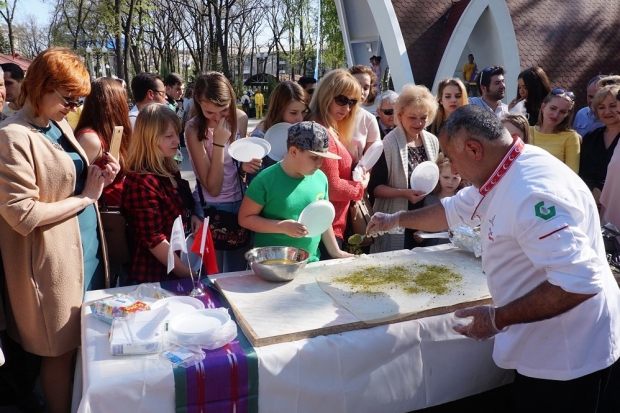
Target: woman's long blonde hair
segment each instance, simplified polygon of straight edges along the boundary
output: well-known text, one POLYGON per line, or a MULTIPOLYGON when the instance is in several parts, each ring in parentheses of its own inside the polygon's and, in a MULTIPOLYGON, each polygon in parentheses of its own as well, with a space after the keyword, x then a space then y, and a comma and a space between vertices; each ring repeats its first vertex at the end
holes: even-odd
POLYGON ((153 103, 144 107, 140 110, 136 120, 126 162, 128 171, 140 174, 151 174, 168 177, 172 177, 179 169, 173 157, 164 157, 158 146, 162 137, 166 132, 171 123, 178 134, 181 129, 180 121, 176 113, 164 105, 153 103))
POLYGON ((310 112, 308 119, 332 128, 338 133, 340 141, 347 147, 351 141, 353 132, 355 125, 355 119, 361 103, 361 89, 356 79, 344 69, 336 69, 331 71, 324 77, 320 81, 318 86, 313 94, 310 104, 310 112), (345 118, 340 121, 336 121, 329 112, 329 108, 334 99, 337 95, 344 95, 351 99, 355 99, 358 103, 353 107, 345 118))
POLYGON ((440 129, 443 122, 447 119, 445 115, 445 111, 441 103, 442 98, 444 91, 447 86, 454 86, 458 87, 461 93, 461 102, 460 106, 468 105, 468 97, 467 92, 465 86, 461 80, 457 78, 447 78, 440 81, 438 85, 437 94, 438 109, 434 120, 431 125, 430 130, 434 135, 438 135, 440 129))

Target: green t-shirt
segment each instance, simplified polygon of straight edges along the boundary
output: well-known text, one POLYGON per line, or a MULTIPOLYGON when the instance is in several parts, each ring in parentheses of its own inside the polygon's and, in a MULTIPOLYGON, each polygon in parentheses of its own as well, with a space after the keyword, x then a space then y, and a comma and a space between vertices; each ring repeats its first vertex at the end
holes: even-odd
MULTIPOLYGON (((288 219, 297 220, 303 209, 311 202, 328 199, 328 184, 326 176, 320 169, 312 175, 301 178, 293 178, 286 174, 278 162, 259 173, 252 181, 245 194, 253 201, 263 206, 260 216, 268 219, 279 220, 284 220, 288 219)), ((321 238, 320 234, 313 237, 294 238, 284 234, 262 233, 256 232, 254 238, 254 247, 269 246, 292 246, 305 249, 311 254, 309 262, 319 261, 319 256, 318 246, 321 238)))

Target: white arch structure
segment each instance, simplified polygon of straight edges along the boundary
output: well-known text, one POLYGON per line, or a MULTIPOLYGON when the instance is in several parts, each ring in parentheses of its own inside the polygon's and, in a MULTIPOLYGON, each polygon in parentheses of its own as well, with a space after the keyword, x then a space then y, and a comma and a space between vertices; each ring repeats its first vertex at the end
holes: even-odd
MULTIPOLYGON (((505 1, 491 0, 471 0, 461 16, 448 42, 437 71, 433 85, 434 91, 439 80, 447 77, 458 76, 469 53, 474 54, 480 71, 487 66, 500 65, 506 68, 507 101, 516 95, 518 74, 520 70, 520 62, 515 32, 510 13, 505 1)), ((390 68, 395 90, 400 91, 404 84, 415 82, 402 32, 391 0, 335 0, 338 12, 349 65, 358 64, 368 64, 368 59, 374 54, 379 54, 384 58, 383 65, 387 64, 390 68)))

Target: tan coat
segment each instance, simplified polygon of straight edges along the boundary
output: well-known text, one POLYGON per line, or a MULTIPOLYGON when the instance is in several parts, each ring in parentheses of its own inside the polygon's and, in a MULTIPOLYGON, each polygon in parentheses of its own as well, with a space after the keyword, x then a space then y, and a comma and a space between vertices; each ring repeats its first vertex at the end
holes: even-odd
MULTIPOLYGON (((23 112, 19 111, 0 125, 0 246, 5 272, 8 296, 7 313, 9 333, 28 351, 43 356, 57 356, 77 347, 80 342, 80 310, 83 298, 83 256, 77 215, 52 224, 39 226, 40 222, 51 203, 63 200, 73 195, 76 181, 75 167, 70 157, 63 151, 56 148, 49 140, 30 125, 23 112)), ((57 124, 87 164, 86 154, 77 142, 67 122, 63 121, 57 124)), ((101 244, 106 258, 104 238, 99 224, 101 244)), ((106 285, 110 285, 106 264, 106 285)))

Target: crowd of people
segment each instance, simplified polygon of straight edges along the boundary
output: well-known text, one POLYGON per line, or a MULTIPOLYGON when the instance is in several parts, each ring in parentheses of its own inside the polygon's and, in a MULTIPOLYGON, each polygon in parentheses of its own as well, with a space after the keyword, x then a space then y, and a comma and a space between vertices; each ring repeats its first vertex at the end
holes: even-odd
MULTIPOLYGON (((501 367, 517 369, 521 393, 536 393, 541 385, 530 378, 584 384, 603 381, 620 355, 619 293, 609 270, 602 245, 599 215, 620 228, 620 174, 620 152, 615 151, 620 135, 620 76, 599 76, 586 85, 589 103, 574 118, 574 93, 552 86, 542 67, 530 67, 518 75, 518 97, 505 105, 505 68, 496 65, 479 71, 471 54, 462 76, 439 81, 436 96, 424 85, 405 85, 401 92, 379 91, 380 57, 373 56, 373 65, 331 70, 318 81, 309 77, 278 83, 265 101, 260 91, 253 100, 268 110, 250 136, 263 139, 276 124, 289 123, 284 157, 238 162, 228 151, 235 142, 247 136, 248 114, 237 107, 239 101, 229 80, 217 71, 200 74, 183 102, 185 80, 176 74, 137 73, 130 85, 135 104, 129 109, 126 84, 114 78, 91 79, 80 58, 67 49, 51 48, 36 57, 25 76, 19 67, 1 65, 0 96, 5 102, 0 132, 0 239, 3 275, 0 290, 5 317, 0 318, 0 336, 7 361, 0 369, 0 380, 14 383, 2 391, 2 404, 25 398, 39 375, 48 412, 66 412, 69 408, 73 357, 80 340, 80 310, 85 290, 190 277, 197 272, 175 254, 173 271, 166 270, 173 221, 181 215, 186 236, 196 235, 203 219, 220 210, 238 217, 238 224, 254 234, 250 243, 238 248, 215 248, 219 272, 246 270, 245 252, 253 246, 286 245, 308 249, 311 261, 348 257, 348 235, 352 235, 349 211, 352 202, 370 199, 374 214, 367 231, 376 237, 367 252, 377 253, 431 245, 419 231, 443 231, 457 224, 482 225, 485 268, 496 307, 479 307, 456 314, 460 317, 473 316, 473 322, 456 330, 478 340, 496 335, 496 360, 501 367), (120 207, 130 231, 130 262, 124 266, 109 262, 99 207, 120 207), (311 236, 297 218, 309 203, 327 199, 333 206, 336 218, 324 233, 311 236), (410 187, 411 174, 426 161, 437 163, 440 181, 430 193, 410 187), (377 162, 354 179, 352 172, 369 148, 379 142, 384 146, 377 162), (185 146, 197 182, 194 189, 180 175, 181 146, 185 146), (124 129, 117 158, 110 153, 115 125, 124 129), (592 343, 592 351, 570 351, 571 345, 583 345, 592 343), (81 109, 73 128, 67 120, 81 109), (527 274, 523 283, 514 281, 522 271, 527 274), (585 333, 570 333, 576 323, 585 333)), ((571 393, 568 386, 549 391, 559 398, 571 393)), ((600 394, 592 391, 588 403, 600 394)))

